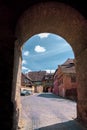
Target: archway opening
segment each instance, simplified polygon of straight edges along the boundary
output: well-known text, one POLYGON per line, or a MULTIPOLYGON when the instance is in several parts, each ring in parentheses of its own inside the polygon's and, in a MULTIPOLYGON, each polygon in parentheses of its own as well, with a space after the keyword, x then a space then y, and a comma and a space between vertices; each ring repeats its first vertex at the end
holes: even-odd
MULTIPOLYGON (((19 57, 21 57, 21 47, 26 40, 32 36, 41 32, 47 32, 51 33, 52 32, 61 36, 65 38, 71 46, 73 48, 76 60, 76 69, 78 76, 79 85, 78 89, 78 93, 77 112, 77 118, 83 122, 87 122, 87 109, 86 111, 87 106, 85 103, 87 100, 87 93, 86 89, 87 83, 86 79, 87 75, 86 71, 87 69, 86 62, 85 60, 87 55, 86 46, 87 36, 86 38, 87 30, 87 24, 83 16, 77 11, 73 9, 73 8, 61 3, 55 2, 48 2, 44 3, 40 3, 36 5, 33 6, 26 11, 22 15, 19 19, 18 23, 17 24, 16 35, 18 39, 16 42, 16 53, 18 54, 16 58, 17 62, 15 64, 17 63, 18 64, 18 68, 15 68, 20 75, 21 61, 19 57), (83 63, 82 61, 83 58, 83 63)), ((15 83, 17 82, 17 83, 16 87, 20 87, 17 81, 16 79, 15 83)), ((16 96, 16 101, 17 99, 17 94, 16 96)), ((15 71, 16 75, 18 74, 15 71)), ((15 88, 15 84, 14 86, 13 88, 15 88)), ((18 77, 17 78, 18 80, 18 77)))
POLYGON ((22 75, 21 94, 22 110, 22 114, 25 120, 31 120, 32 124, 28 124, 31 123, 27 121, 28 125, 30 125, 29 128, 33 127, 31 128, 37 129, 42 127, 46 127, 57 124, 62 123, 67 121, 68 122, 76 118, 77 117, 76 110, 76 101, 77 95, 75 95, 77 92, 76 69, 75 71, 75 58, 73 50, 69 44, 61 37, 55 34, 49 33, 41 33, 33 36, 25 42, 23 46, 22 47, 22 75), (23 93, 25 90, 31 92, 29 91, 33 92, 27 96, 26 93, 23 93), (54 100, 53 105, 51 101, 51 100, 54 100), (48 110, 49 106, 51 106, 50 110, 48 110), (72 78, 76 80, 71 81, 72 78), (61 101, 62 100, 62 104, 59 104, 61 101), (62 78, 62 82, 60 84, 60 82, 62 78), (62 75, 58 74, 56 73, 62 73, 60 74, 62 75), (61 68, 61 72, 60 71, 60 66, 61 68), (69 103, 67 105, 66 101, 67 102, 69 103), (46 122, 44 121, 46 118, 46 122), (59 109, 56 108, 60 107, 59 108, 59 109), (54 114, 57 113, 57 115, 54 114), (64 119, 61 118, 65 117, 64 118, 64 119), (51 120, 48 119, 51 118, 51 120), (54 108, 55 105, 55 110, 54 108), (68 108, 68 113, 67 111, 68 108))

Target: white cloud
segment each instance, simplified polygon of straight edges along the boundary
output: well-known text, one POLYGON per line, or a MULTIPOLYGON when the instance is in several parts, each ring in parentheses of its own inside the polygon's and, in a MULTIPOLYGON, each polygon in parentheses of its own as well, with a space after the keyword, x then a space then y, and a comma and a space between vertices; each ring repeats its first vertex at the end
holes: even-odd
POLYGON ((27 73, 33 71, 28 68, 23 66, 22 66, 22 72, 26 74, 27 73))
POLYGON ((36 45, 34 50, 39 53, 41 52, 45 52, 47 50, 45 48, 38 45, 37 46, 36 45))
POLYGON ((28 68, 27 68, 23 66, 22 65, 22 70, 28 70, 28 68))
POLYGON ((25 51, 23 54, 24 56, 28 56, 29 55, 29 51, 25 51))
POLYGON ((54 73, 55 71, 56 70, 51 70, 51 73, 54 73))
POLYGON ((54 70, 46 70, 47 73, 54 73, 56 71, 54 70))
POLYGON ((33 71, 29 69, 24 72, 27 73, 33 71))
POLYGON ((41 38, 47 38, 49 34, 50 33, 41 33, 37 35, 41 38))
POLYGON ((24 64, 27 64, 26 60, 23 60, 22 62, 22 66, 24 64))

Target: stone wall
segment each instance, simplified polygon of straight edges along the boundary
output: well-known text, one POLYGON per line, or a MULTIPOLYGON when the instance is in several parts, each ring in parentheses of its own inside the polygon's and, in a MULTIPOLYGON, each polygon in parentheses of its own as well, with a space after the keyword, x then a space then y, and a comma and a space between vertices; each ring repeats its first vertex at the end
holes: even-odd
POLYGON ((86 81, 87 73, 86 74, 87 66, 86 62, 87 56, 87 23, 85 19, 79 12, 68 6, 67 6, 64 4, 52 2, 46 2, 45 4, 41 3, 33 6, 24 12, 19 19, 18 22, 16 30, 16 35, 21 42, 21 45, 29 38, 34 35, 40 33, 45 32, 57 34, 64 38, 71 46, 74 52, 76 60, 77 70, 76 70, 79 74, 78 81, 80 84, 78 87, 78 91, 77 89, 78 95, 77 113, 77 118, 84 122, 87 122, 87 103, 86 105, 87 99, 87 88, 86 90, 87 84, 87 79, 86 81))
POLYGON ((22 60, 22 56, 21 58, 22 53, 19 41, 17 40, 15 41, 15 45, 14 52, 15 50, 14 57, 14 62, 13 77, 13 83, 12 96, 12 100, 14 104, 14 112, 13 121, 14 125, 13 126, 13 130, 15 130, 19 127, 22 127, 20 126, 21 124, 21 107, 20 96, 21 82, 21 70, 22 60))
POLYGON ((78 57, 76 57, 77 63, 76 67, 77 69, 79 84, 78 91, 78 95, 77 110, 77 116, 79 120, 83 121, 84 124, 87 124, 87 77, 86 79, 87 75, 87 60, 86 62, 87 54, 87 48, 83 50, 82 51, 78 57))
MULTIPOLYGON (((1 58, 0 65, 0 96, 0 120, 1 122, 0 129, 12 130, 12 126, 16 130, 16 126, 20 121, 18 120, 18 116, 15 114, 19 115, 20 103, 19 92, 20 82, 21 56, 20 52, 21 47, 26 40, 35 34, 39 33, 44 32, 54 33, 59 35, 66 39, 72 47, 74 51, 76 59, 77 72, 79 76, 78 75, 78 79, 80 83, 78 89, 78 98, 77 111, 77 115, 78 119, 79 119, 86 124, 87 124, 87 79, 86 81, 87 73, 87 60, 86 62, 87 56, 87 22, 85 18, 77 11, 76 11, 72 8, 63 4, 53 3, 37 4, 33 6, 29 7, 29 8, 25 13, 24 11, 27 7, 28 9, 28 4, 25 5, 25 3, 20 4, 20 2, 16 1, 16 0, 12 2, 8 0, 3 2, 2 0, 0 2, 0 60, 1 58), (15 51, 16 60, 14 60, 14 54, 15 42, 16 38, 17 38, 19 46, 15 51), (14 68, 14 73, 13 70, 13 64, 15 65, 14 68), (14 32, 15 31, 16 28, 16 37, 14 32), (20 19, 19 14, 21 14, 21 15, 20 19), (17 27, 14 26, 17 24, 17 27), (14 116, 14 120, 13 122, 13 118, 14 116), (19 21, 18 23, 18 17, 19 21), (21 13, 24 12, 23 14, 21 13)), ((30 0, 28 0, 29 3, 30 0)), ((82 7, 81 4, 80 7, 82 7)))

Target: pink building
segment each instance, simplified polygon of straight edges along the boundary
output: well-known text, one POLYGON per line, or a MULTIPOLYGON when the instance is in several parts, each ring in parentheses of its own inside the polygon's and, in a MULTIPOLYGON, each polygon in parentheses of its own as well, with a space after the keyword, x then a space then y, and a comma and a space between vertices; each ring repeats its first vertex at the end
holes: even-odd
POLYGON ((54 78, 54 92, 55 94, 60 96, 69 98, 74 99, 75 98, 76 100, 77 94, 77 89, 78 83, 77 82, 76 75, 75 64, 73 59, 67 59, 65 63, 61 65, 58 66, 58 68, 55 73, 54 78))
POLYGON ((58 70, 57 68, 54 74, 54 78, 53 89, 53 93, 57 95, 58 95, 59 91, 58 86, 58 70))

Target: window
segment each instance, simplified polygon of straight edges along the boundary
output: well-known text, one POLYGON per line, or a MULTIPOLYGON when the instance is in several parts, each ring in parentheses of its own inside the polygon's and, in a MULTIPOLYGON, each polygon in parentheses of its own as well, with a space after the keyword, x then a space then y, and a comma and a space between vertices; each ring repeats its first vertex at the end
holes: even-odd
POLYGON ((71 76, 71 82, 76 82, 76 76, 71 76))

